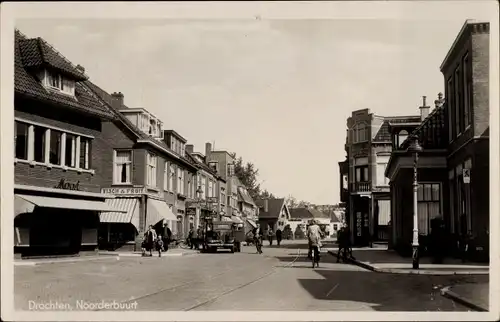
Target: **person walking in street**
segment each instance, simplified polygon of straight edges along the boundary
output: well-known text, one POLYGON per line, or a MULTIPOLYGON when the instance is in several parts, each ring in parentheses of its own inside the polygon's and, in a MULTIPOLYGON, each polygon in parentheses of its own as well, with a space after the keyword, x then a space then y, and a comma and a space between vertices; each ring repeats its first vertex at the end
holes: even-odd
POLYGON ((161 254, 164 249, 164 245, 163 240, 161 235, 158 235, 156 242, 156 249, 158 253, 159 257, 161 257, 161 254))
POLYGON ((341 259, 345 262, 347 257, 347 253, 346 236, 347 238, 346 230, 345 226, 343 226, 339 229, 338 234, 337 240, 338 246, 338 250, 337 263, 339 263, 341 259))
POLYGON ((152 255, 152 251, 154 247, 154 244, 157 238, 156 231, 154 230, 152 225, 150 225, 144 236, 145 246, 145 250, 148 251, 149 251, 149 256, 151 257, 152 255))
POLYGON ((260 227, 260 224, 257 224, 253 231, 254 241, 256 248, 258 254, 262 254, 262 238, 263 236, 262 231, 260 227))
POLYGON ((190 249, 193 249, 193 239, 194 229, 191 227, 188 233, 188 235, 186 241, 190 249))
POLYGON ((270 225, 267 232, 268 242, 269 240, 269 245, 272 246, 273 240, 273 231, 271 226, 270 225))
POLYGON ((307 237, 312 249, 312 256, 313 256, 312 260, 312 264, 313 268, 315 267, 319 267, 320 253, 320 249, 322 245, 321 240, 321 235, 320 228, 317 222, 313 221, 311 225, 309 227, 307 231, 307 237))
POLYGON ((277 245, 280 246, 282 239, 282 233, 281 229, 278 228, 276 231, 276 237, 277 245))

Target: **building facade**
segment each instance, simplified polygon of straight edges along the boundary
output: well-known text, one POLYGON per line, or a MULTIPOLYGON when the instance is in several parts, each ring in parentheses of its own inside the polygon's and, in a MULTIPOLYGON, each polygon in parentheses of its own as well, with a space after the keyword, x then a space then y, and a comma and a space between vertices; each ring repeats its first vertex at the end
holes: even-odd
POLYGON ((421 122, 421 116, 409 116, 387 117, 380 116, 370 113, 369 109, 361 109, 353 112, 347 120, 347 135, 345 147, 347 155, 346 160, 339 163, 339 167, 341 175, 341 201, 347 203, 347 222, 350 228, 352 242, 358 246, 366 246, 375 240, 387 240, 390 221, 390 196, 389 181, 384 175, 391 154, 392 144, 389 128, 392 124, 403 123, 417 123, 421 122))
POLYGON ((118 210, 105 204, 105 199, 113 196, 100 193, 100 187, 106 180, 103 161, 95 157, 100 153, 98 142, 102 135, 102 122, 112 122, 115 116, 110 110, 95 97, 85 83, 87 79, 82 66, 75 66, 56 50, 41 38, 28 38, 16 30, 15 35, 15 76, 14 83, 15 95, 14 105, 15 109, 14 166, 15 170, 14 201, 14 249, 16 256, 28 256, 74 254, 84 251, 93 251, 97 248, 98 238, 99 215, 101 211, 118 210))

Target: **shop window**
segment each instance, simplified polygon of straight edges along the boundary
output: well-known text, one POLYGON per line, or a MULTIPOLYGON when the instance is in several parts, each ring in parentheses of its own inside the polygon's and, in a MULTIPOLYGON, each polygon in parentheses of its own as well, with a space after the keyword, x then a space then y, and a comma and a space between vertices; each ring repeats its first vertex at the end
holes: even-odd
POLYGON ((28 137, 29 125, 25 123, 15 121, 15 158, 18 159, 27 160, 28 158, 28 137))
POLYGON ((441 187, 440 183, 423 183, 418 185, 418 191, 417 195, 418 199, 418 208, 419 234, 426 235, 430 234, 430 223, 432 219, 436 218, 441 216, 441 187))
POLYGON ((132 154, 132 150, 126 151, 115 151, 115 169, 114 184, 131 184, 131 176, 132 154))

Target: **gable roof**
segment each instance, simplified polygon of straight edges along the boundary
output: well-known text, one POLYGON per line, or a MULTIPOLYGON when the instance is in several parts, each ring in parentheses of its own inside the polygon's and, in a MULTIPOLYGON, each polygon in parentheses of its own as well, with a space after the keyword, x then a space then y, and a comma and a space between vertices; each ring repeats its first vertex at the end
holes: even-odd
POLYGON ((268 203, 268 212, 264 211, 264 206, 265 200, 263 199, 259 199, 255 200, 255 204, 260 208, 259 211, 259 218, 279 218, 280 213, 285 203, 285 199, 283 198, 279 198, 281 199, 266 199, 268 203))
POLYGON ((186 156, 190 162, 191 162, 199 169, 201 169, 209 173, 215 177, 219 180, 221 180, 225 182, 225 180, 218 175, 216 171, 214 171, 211 167, 204 163, 199 161, 196 157, 193 156, 194 153, 185 152, 186 156))
POLYGON ((82 80, 87 78, 75 68, 71 63, 52 47, 40 38, 34 39, 29 39, 16 29, 14 40, 14 89, 16 94, 32 99, 46 102, 52 104, 69 108, 75 111, 93 115, 105 118, 114 118, 115 116, 111 110, 96 97, 93 92, 86 87, 82 80), (38 69, 49 66, 67 74, 72 74, 75 81, 75 95, 74 97, 46 89, 35 74, 38 69))
POLYGON ((391 142, 391 137, 390 126, 395 124, 412 123, 421 123, 421 116, 403 116, 401 117, 385 117, 382 125, 376 135, 373 141, 378 142, 391 142))
POLYGON ((341 220, 341 212, 337 211, 334 210, 331 214, 331 221, 335 223, 339 223, 343 222, 341 220))
POLYGON ((151 137, 147 134, 142 131, 125 116, 121 113, 113 106, 113 102, 114 98, 108 93, 98 86, 91 82, 88 80, 83 83, 95 93, 97 97, 103 101, 116 116, 119 121, 123 124, 136 136, 140 143, 146 143, 154 148, 163 152, 167 154, 173 158, 178 160, 195 170, 197 169, 194 162, 187 158, 189 157, 182 156, 169 148, 166 143, 162 140, 158 140, 151 137))
POLYGON ((291 208, 290 211, 290 217, 293 219, 329 219, 330 215, 320 211, 313 208, 305 207, 300 207, 296 208, 291 208))

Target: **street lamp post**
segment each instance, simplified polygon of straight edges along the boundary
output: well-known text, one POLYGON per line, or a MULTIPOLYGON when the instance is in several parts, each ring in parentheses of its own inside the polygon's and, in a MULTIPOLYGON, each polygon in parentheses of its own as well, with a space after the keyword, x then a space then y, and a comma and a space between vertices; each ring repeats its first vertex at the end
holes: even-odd
POLYGON ((418 155, 423 149, 418 141, 418 137, 414 136, 411 139, 410 144, 407 151, 413 154, 413 160, 414 158, 413 167, 413 235, 412 246, 413 250, 412 255, 412 261, 413 269, 419 269, 419 256, 418 251, 419 245, 418 214, 418 188, 417 171, 418 155))

